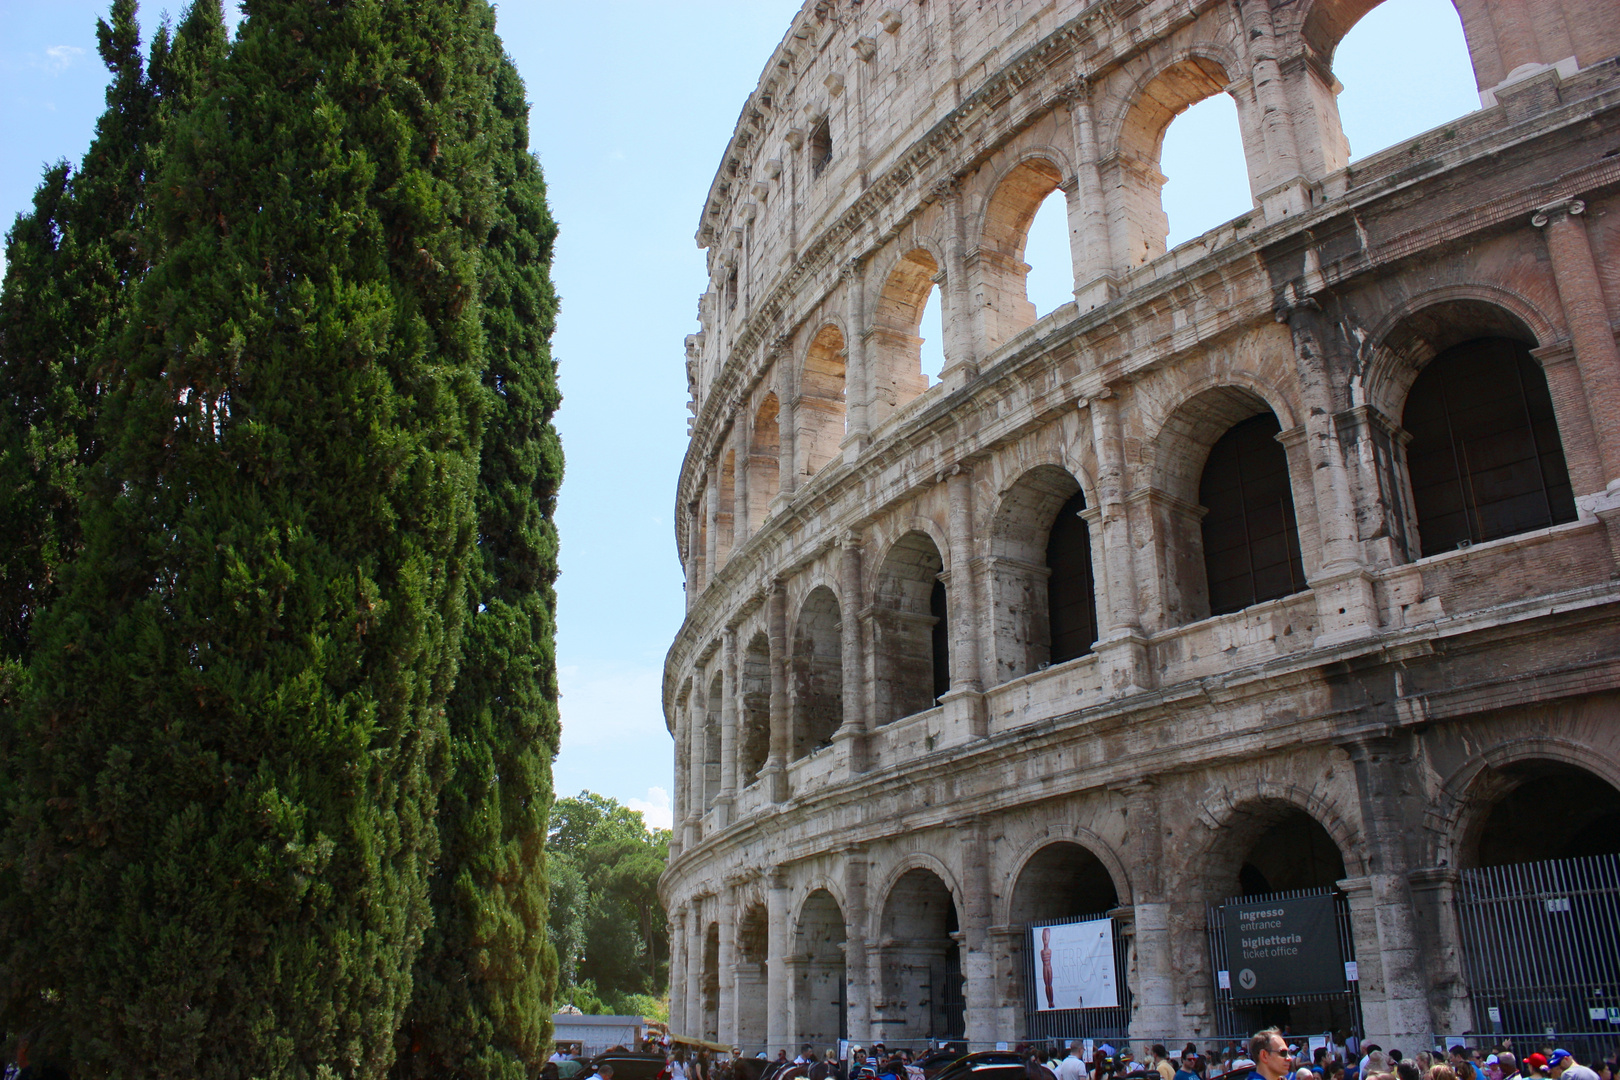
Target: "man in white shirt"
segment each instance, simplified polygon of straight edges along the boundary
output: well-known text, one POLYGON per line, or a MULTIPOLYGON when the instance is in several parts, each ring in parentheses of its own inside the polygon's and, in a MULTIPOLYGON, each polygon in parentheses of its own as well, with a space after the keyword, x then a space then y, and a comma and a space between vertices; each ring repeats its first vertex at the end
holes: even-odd
POLYGON ((1086 1080, 1088 1070, 1083 1058, 1083 1044, 1079 1041, 1073 1041, 1070 1046, 1068 1054, 1059 1065, 1057 1072, 1058 1080, 1086 1080))

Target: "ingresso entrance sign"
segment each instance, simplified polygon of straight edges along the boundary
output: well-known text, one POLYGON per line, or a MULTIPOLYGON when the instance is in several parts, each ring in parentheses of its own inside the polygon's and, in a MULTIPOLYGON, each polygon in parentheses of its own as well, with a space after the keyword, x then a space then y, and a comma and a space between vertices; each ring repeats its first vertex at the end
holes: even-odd
POLYGON ((1253 901, 1229 900, 1224 907, 1227 962, 1233 1000, 1241 1001, 1337 992, 1344 989, 1345 970, 1336 932, 1333 896, 1318 895, 1293 898, 1253 901))

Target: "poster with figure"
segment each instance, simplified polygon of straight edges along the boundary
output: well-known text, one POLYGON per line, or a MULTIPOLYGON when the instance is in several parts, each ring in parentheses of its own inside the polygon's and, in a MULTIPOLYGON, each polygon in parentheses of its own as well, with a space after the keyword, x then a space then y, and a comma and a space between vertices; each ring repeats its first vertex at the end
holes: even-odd
POLYGON ((1117 1007, 1119 1003, 1117 993, 1112 920, 1101 919, 1079 923, 1031 928, 1031 946, 1036 962, 1036 1011, 1117 1007))

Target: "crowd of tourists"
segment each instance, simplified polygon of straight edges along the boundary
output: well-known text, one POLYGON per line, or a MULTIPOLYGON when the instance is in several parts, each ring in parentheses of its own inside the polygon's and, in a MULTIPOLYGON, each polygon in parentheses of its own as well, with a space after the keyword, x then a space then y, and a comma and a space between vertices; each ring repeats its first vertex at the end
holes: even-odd
POLYGON ((1202 1050, 1191 1042, 1173 1057, 1162 1044, 1149 1047, 1139 1063, 1128 1046, 1118 1049, 1106 1044, 1093 1048, 1088 1056, 1084 1042, 1073 1042, 1064 1058, 1044 1061, 1033 1049, 1027 1056, 1027 1080, 1121 1080, 1126 1077, 1150 1080, 1156 1071, 1160 1080, 1436 1080, 1620 1080, 1620 1046, 1606 1058, 1585 1066, 1567 1050, 1550 1045, 1518 1057, 1510 1039, 1489 1049, 1463 1045, 1421 1050, 1413 1054, 1360 1041, 1346 1034, 1326 1038, 1315 1046, 1292 1038, 1287 1032, 1273 1027, 1255 1034, 1245 1045, 1230 1043, 1202 1050))
MULTIPOLYGON (((1190 1042, 1174 1055, 1161 1043, 1145 1047, 1139 1059, 1129 1045, 1075 1043, 1052 1051, 1043 1045, 1019 1044, 1012 1049, 1024 1060, 1024 1080, 1520 1080, 1620 1080, 1620 1046, 1606 1058, 1583 1065, 1568 1050, 1551 1045, 1519 1056, 1510 1039, 1487 1049, 1463 1045, 1419 1050, 1415 1054, 1360 1041, 1346 1033, 1315 1040, 1298 1040, 1286 1031, 1274 1028, 1259 1032, 1245 1043, 1226 1042, 1202 1048, 1190 1042)), ((762 1052, 749 1058, 734 1046, 729 1053, 649 1043, 642 1049, 663 1051, 667 1061, 657 1080, 928 1080, 924 1065, 939 1066, 939 1053, 916 1056, 910 1048, 888 1048, 881 1042, 850 1046, 844 1059, 832 1047, 819 1051, 806 1043, 793 1058, 782 1048, 773 1058, 762 1052)), ((554 1063, 541 1080, 560 1080, 554 1063)))

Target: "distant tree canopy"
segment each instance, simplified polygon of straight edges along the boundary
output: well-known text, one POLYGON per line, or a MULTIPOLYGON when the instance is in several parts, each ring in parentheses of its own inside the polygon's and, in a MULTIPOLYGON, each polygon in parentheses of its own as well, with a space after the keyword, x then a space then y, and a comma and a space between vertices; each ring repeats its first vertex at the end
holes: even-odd
POLYGON ((0 1031, 37 1030, 32 1056, 76 1074, 146 1077, 528 1077, 542 1061, 557 970, 548 934, 544 845, 558 732, 553 646, 557 541, 552 519, 563 460, 551 417, 560 400, 549 345, 557 304, 548 276, 555 230, 529 142, 523 84, 502 49, 488 0, 252 0, 235 41, 227 40, 219 0, 199 0, 141 56, 133 0, 116 0, 98 38, 113 80, 95 141, 80 167, 55 166, 10 234, 0 318, 0 718, 0 1031))
POLYGON ((646 1002, 632 1000, 635 995, 661 996, 667 980, 669 930, 657 896, 657 884, 667 862, 670 833, 665 829, 649 831, 641 814, 609 798, 586 791, 578 797, 558 799, 553 808, 548 843, 548 874, 553 892, 549 931, 560 962, 559 1001, 568 999, 585 1011, 645 1012, 646 1002))

